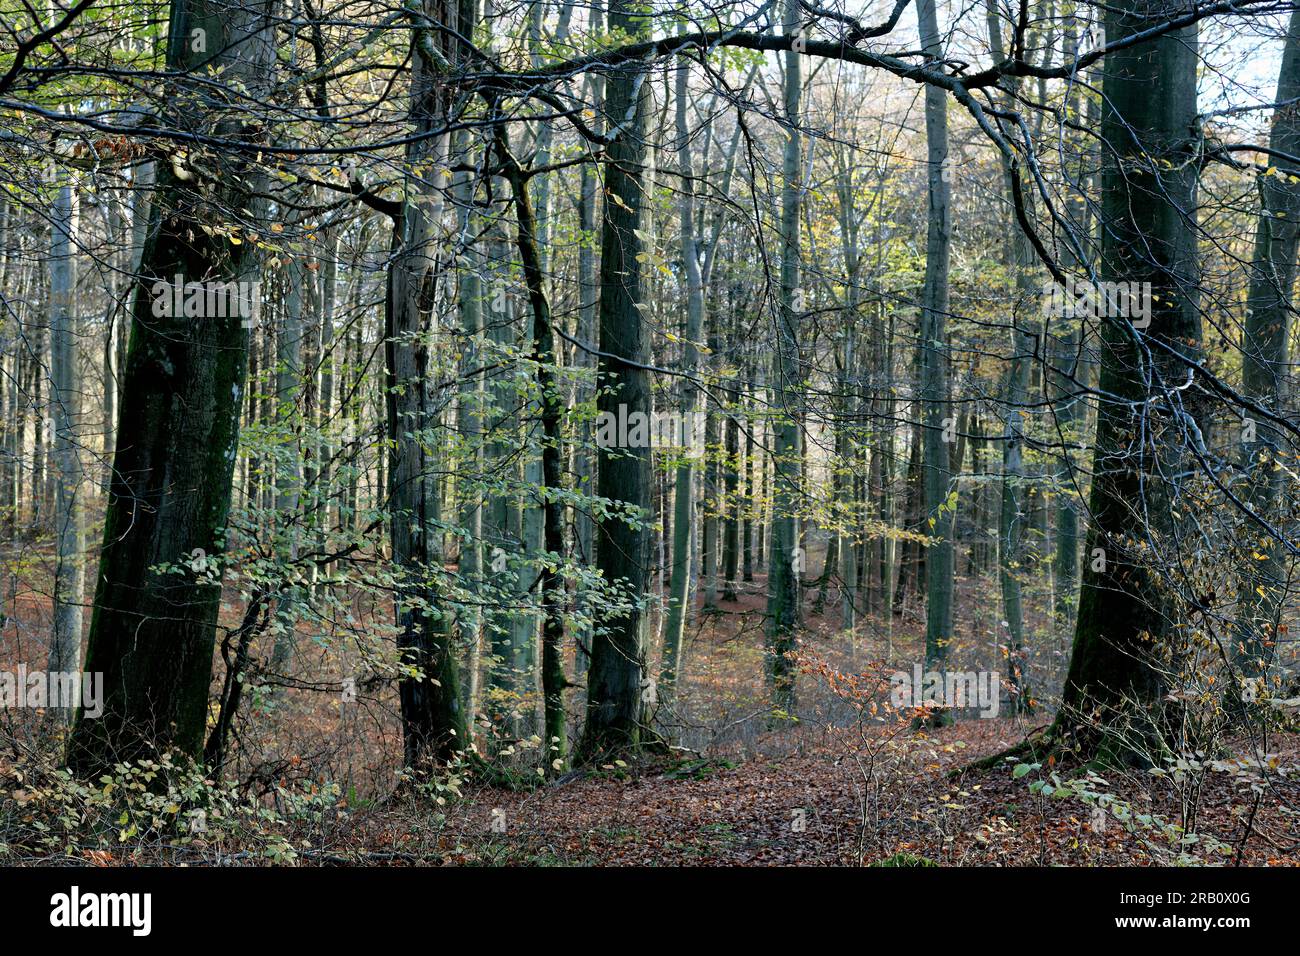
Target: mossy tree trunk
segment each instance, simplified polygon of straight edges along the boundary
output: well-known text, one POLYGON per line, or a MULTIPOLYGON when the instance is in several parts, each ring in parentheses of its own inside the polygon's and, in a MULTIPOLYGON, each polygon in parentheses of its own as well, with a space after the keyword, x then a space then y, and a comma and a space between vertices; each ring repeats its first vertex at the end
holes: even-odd
MULTIPOLYGON (((618 417, 620 404, 628 418, 640 412, 648 420, 653 407, 647 366, 651 339, 640 310, 644 304, 640 238, 644 205, 645 139, 649 92, 643 67, 629 63, 609 72, 603 113, 614 142, 607 148, 600 262, 600 297, 598 307, 600 392, 597 411, 618 417)), ((626 589, 626 599, 602 607, 592 642, 588 673, 586 722, 577 757, 590 762, 614 752, 635 749, 641 743, 643 685, 646 649, 646 614, 641 602, 649 586, 650 536, 647 521, 617 513, 599 517, 594 530, 597 565, 607 583, 626 589)), ((596 494, 643 511, 647 519, 652 506, 651 448, 600 448, 596 494)), ((611 0, 608 21, 610 30, 622 30, 635 37, 647 32, 647 18, 625 0, 611 0)))
POLYGON ((402 679, 399 690, 406 766, 451 759, 468 745, 449 610, 438 601, 443 556, 438 475, 439 422, 430 366, 434 333, 430 321, 437 278, 435 234, 444 207, 440 200, 450 140, 442 131, 451 111, 450 92, 440 78, 455 55, 447 35, 430 27, 437 23, 454 29, 459 19, 455 6, 431 1, 412 19, 413 69, 411 84, 411 125, 420 138, 407 145, 406 197, 394 227, 385 301, 386 411, 390 449, 388 492, 392 557, 401 577, 395 607, 401 660, 419 672, 402 679))
MULTIPOLYGON (((220 556, 224 552, 249 337, 241 316, 202 318, 154 315, 152 288, 157 281, 253 281, 258 265, 251 242, 232 243, 223 230, 262 231, 259 177, 249 166, 250 151, 228 149, 206 158, 205 169, 161 163, 132 311, 131 341, 123 375, 116 449, 84 669, 104 674, 104 713, 100 719, 79 718, 70 740, 69 765, 92 777, 119 761, 143 758, 169 746, 198 757, 203 743, 221 587, 220 556)), ((214 66, 254 94, 267 87, 272 59, 271 13, 266 3, 173 0, 169 24, 167 66, 176 75, 214 66)), ((186 127, 256 146, 257 132, 201 93, 186 93, 186 127)))

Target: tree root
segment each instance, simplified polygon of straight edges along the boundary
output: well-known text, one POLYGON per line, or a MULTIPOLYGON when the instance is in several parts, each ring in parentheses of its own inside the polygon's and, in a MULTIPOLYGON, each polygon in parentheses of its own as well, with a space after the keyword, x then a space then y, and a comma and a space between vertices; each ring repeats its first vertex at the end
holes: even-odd
POLYGON ((952 769, 945 774, 946 779, 956 779, 967 773, 990 769, 1000 765, 1012 758, 1028 755, 1037 758, 1042 758, 1057 751, 1056 745, 1050 734, 1051 724, 1045 724, 1030 731, 1022 741, 1006 749, 952 769))

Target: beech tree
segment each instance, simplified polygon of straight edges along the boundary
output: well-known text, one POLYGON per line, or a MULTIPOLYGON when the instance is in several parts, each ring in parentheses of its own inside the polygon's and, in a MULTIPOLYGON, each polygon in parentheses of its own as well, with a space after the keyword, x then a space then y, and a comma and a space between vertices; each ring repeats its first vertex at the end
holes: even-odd
MULTIPOLYGON (((646 620, 641 603, 649 581, 650 543, 645 514, 651 507, 650 451, 649 447, 601 448, 597 463, 597 495, 626 504, 626 510, 598 517, 595 523, 595 560, 605 580, 625 590, 619 601, 600 615, 592 641, 587 683, 586 723, 578 750, 579 758, 589 761, 608 752, 638 747, 642 736, 642 698, 646 659, 646 620)), ((643 301, 641 220, 645 202, 644 187, 647 116, 650 94, 645 71, 630 62, 608 75, 603 110, 610 143, 606 146, 599 274, 599 373, 604 386, 596 405, 601 413, 650 416, 652 404, 647 366, 648 340, 642 315, 643 301)), ((644 35, 648 26, 644 15, 623 0, 610 0, 608 26, 634 37, 644 35)))
MULTIPOLYGON (((221 111, 213 91, 176 79, 169 119, 181 130, 198 122, 199 137, 177 137, 170 160, 159 165, 140 269, 133 293, 131 339, 122 384, 115 452, 84 669, 104 673, 104 715, 98 720, 78 719, 70 743, 69 761, 79 771, 91 775, 119 760, 139 759, 171 744, 195 756, 201 751, 206 721, 228 513, 246 365, 248 333, 239 314, 196 322, 182 314, 156 315, 157 283, 255 280, 256 254, 240 235, 262 227, 257 174, 248 167, 261 137, 255 121, 221 111), (201 137, 218 137, 233 148, 208 152, 201 137)), ((165 63, 179 75, 215 68, 256 94, 269 81, 271 11, 264 5, 175 0, 171 8, 165 63)))
MULTIPOLYGON (((1091 713, 1100 707, 1107 737, 1100 746, 1117 755, 1141 755, 1143 741, 1159 740, 1165 730, 1157 713, 1165 686, 1160 666, 1150 655, 1151 643, 1169 635, 1177 614, 1171 595, 1173 584, 1161 574, 1161 558, 1176 547, 1188 464, 1196 444, 1203 403, 1181 389, 1201 360, 1195 216, 1198 176, 1194 157, 1199 146, 1191 134, 1196 114, 1197 26, 1190 25, 1108 54, 1102 69, 1103 99, 1100 133, 1104 148, 1101 196, 1103 228, 1098 273, 1102 282, 1151 283, 1150 327, 1112 316, 1101 328, 1100 393, 1089 507, 1091 516, 1075 636, 1058 727, 1092 730, 1091 713)), ((1105 21, 1106 38, 1130 36, 1161 22, 1168 9, 1157 0, 1139 0, 1108 9, 1105 21)))

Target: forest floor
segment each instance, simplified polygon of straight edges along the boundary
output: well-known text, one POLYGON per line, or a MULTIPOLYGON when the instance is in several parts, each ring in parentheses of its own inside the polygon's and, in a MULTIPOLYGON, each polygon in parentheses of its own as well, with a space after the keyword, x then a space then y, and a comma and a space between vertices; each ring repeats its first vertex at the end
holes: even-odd
MULTIPOLYGON (((535 757, 515 763, 521 787, 488 786, 470 774, 454 792, 392 786, 401 747, 391 690, 377 690, 350 709, 339 705, 337 691, 306 685, 252 705, 243 719, 237 779, 245 795, 279 806, 284 792, 337 793, 309 820, 288 821, 282 835, 304 865, 866 865, 923 860, 939 865, 1136 865, 1182 863, 1293 865, 1300 863, 1300 733, 1275 734, 1262 745, 1218 740, 1215 752, 1181 773, 1117 772, 1090 780, 1088 798, 1070 792, 1084 767, 1016 767, 1017 760, 954 775, 981 757, 1001 752, 1050 722, 1050 707, 1031 715, 959 720, 951 726, 916 731, 905 717, 874 709, 871 694, 844 693, 843 678, 898 669, 921 655, 919 617, 912 608, 890 622, 866 618, 852 639, 839 629, 836 597, 818 614, 810 591, 799 686, 801 719, 772 728, 762 673, 762 580, 714 613, 698 612, 687 642, 686 673, 676 705, 678 750, 637 761, 609 763, 537 783, 535 757), (1251 756, 1269 770, 1263 776, 1214 758, 1251 756), (1106 812, 1093 808, 1103 794, 1106 812)), ((177 862, 246 866, 267 858, 238 840, 122 843, 113 837, 73 853, 95 863, 177 862)), ((954 651, 963 667, 996 666, 996 615, 988 607, 986 582, 962 579, 954 651)), ((40 667, 47 603, 31 591, 15 602, 0 645, 4 659, 40 667)), ((1034 670, 1048 683, 1065 650, 1061 638, 1040 642, 1034 670)), ((306 676, 340 669, 306 641, 297 668, 306 676)), ((1028 620, 1041 634, 1050 630, 1043 616, 1032 612, 1028 620)), ((580 700, 574 700, 574 726, 580 726, 580 700)))
MULTIPOLYGON (((1174 863, 1180 850, 1156 821, 1126 825, 1111 812, 1101 819, 1080 798, 1055 799, 1030 792, 1038 771, 1015 779, 1011 763, 954 777, 948 771, 1021 740, 1024 725, 1011 719, 968 722, 916 735, 875 727, 863 734, 824 731, 784 756, 752 756, 738 763, 717 759, 599 770, 526 792, 489 788, 467 791, 466 799, 446 808, 443 824, 409 820, 419 807, 361 810, 349 835, 325 852, 331 861, 376 859, 428 863, 498 865, 870 865, 917 856, 941 866, 1002 865, 1146 865, 1174 863), (907 757, 896 763, 877 748, 884 739, 903 744, 907 757)), ((1206 772, 1194 797, 1199 846, 1186 847, 1184 862, 1235 862, 1251 865, 1300 864, 1300 784, 1293 771, 1264 796, 1248 828, 1252 800, 1227 774, 1206 772), (1217 850, 1206 849, 1214 839, 1225 845, 1217 850)), ((1109 781, 1108 792, 1139 815, 1179 823, 1184 806, 1177 786, 1152 787, 1150 777, 1139 774, 1109 781)), ((1294 767, 1300 755, 1300 737, 1280 739, 1273 754, 1280 766, 1294 767)))
MULTIPOLYGON (((1256 800, 1253 775, 1217 769, 1209 757, 1179 779, 1139 770, 1104 775, 1090 782, 1091 795, 1105 794, 1106 812, 1099 813, 1081 797, 1033 790, 1033 782, 1078 779, 1086 768, 1048 766, 1015 775, 1015 761, 954 775, 981 757, 1000 753, 1051 721, 1050 714, 960 720, 951 726, 915 731, 908 720, 877 716, 855 721, 852 695, 831 691, 828 678, 886 671, 920 656, 923 622, 914 607, 896 620, 863 619, 855 642, 839 631, 839 602, 833 593, 817 614, 814 589, 807 592, 804 675, 799 679, 803 722, 768 731, 761 663, 764 586, 761 578, 712 615, 699 613, 688 646, 681 733, 694 752, 634 765, 608 764, 526 791, 471 785, 432 822, 419 804, 361 809, 350 832, 320 858, 474 865, 893 865, 919 858, 942 866, 1005 865, 1300 864, 1300 733, 1269 738, 1266 752, 1243 741, 1218 741, 1219 756, 1252 753, 1272 769, 1256 800)), ((961 580, 953 654, 971 668, 996 663, 998 620, 979 577, 961 580)), ((1049 682, 1068 658, 1067 640, 1055 637, 1036 648, 1035 669, 1049 682)), ((1048 633, 1049 594, 1036 595, 1027 618, 1039 633, 1048 633)))

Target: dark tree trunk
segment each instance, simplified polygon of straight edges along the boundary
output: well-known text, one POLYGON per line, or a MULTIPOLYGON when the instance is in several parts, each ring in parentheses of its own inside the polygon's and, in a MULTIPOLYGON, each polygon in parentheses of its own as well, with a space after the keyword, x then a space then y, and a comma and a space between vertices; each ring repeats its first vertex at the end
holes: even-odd
POLYGON ((745 448, 744 481, 745 485, 742 530, 742 580, 746 583, 754 583, 754 523, 755 493, 754 463, 756 451, 754 434, 756 426, 752 413, 753 403, 753 390, 751 385, 746 398, 747 422, 745 448))
MULTIPOLYGON (((1082 730, 1087 747, 1130 753, 1154 733, 1163 687, 1162 670, 1152 661, 1152 646, 1170 632, 1172 610, 1160 569, 1161 555, 1135 548, 1134 529, 1149 521, 1151 539, 1169 548, 1179 490, 1174 477, 1184 470, 1179 434, 1184 425, 1168 415, 1168 387, 1185 382, 1187 366, 1160 347, 1196 357, 1200 338, 1194 229, 1198 144, 1192 133, 1196 123, 1197 28, 1193 25, 1109 54, 1104 62, 1104 92, 1101 137, 1106 146, 1102 188, 1103 237, 1100 276, 1104 282, 1151 282, 1151 323, 1140 332, 1124 319, 1105 320, 1102 328, 1100 393, 1104 396, 1099 409, 1089 510, 1092 516, 1073 649, 1057 728, 1082 730), (1126 712, 1138 725, 1125 735, 1118 712, 1126 712), (1105 743, 1090 732, 1096 722, 1106 727, 1105 743), (1164 391, 1164 411, 1157 406, 1164 391), (1157 384, 1143 382, 1149 373, 1157 384)), ((1163 22, 1170 7, 1164 0, 1131 0, 1106 12, 1106 37, 1125 37, 1163 22)))
MULTIPOLYGON (((1242 384, 1244 394, 1276 414, 1282 412, 1285 393, 1298 239, 1300 235, 1300 185, 1288 180, 1300 174, 1293 160, 1277 162, 1278 176, 1260 176, 1262 208, 1257 228, 1245 317, 1242 384)), ((1255 680, 1267 671, 1283 596, 1288 586, 1288 570, 1281 543, 1267 539, 1260 544, 1265 560, 1250 562, 1250 572, 1238 595, 1236 656, 1245 677, 1255 680)), ((1282 492, 1286 471, 1276 463, 1287 458, 1280 429, 1271 422, 1251 422, 1243 433, 1242 468, 1248 477, 1243 500, 1267 521, 1277 519, 1272 513, 1282 492)), ((1281 155, 1300 156, 1300 8, 1292 13, 1279 75, 1270 146, 1281 155)))
MULTIPOLYGON (((649 91, 643 71, 636 64, 622 66, 609 74, 604 112, 616 139, 607 151, 605 190, 611 200, 604 204, 600 266, 599 337, 600 410, 617 416, 621 404, 628 415, 652 413, 652 399, 647 369, 650 341, 640 310, 643 293, 640 234, 644 201, 645 133, 649 91)), ((613 752, 636 748, 641 740, 642 688, 646 655, 645 612, 641 602, 649 584, 650 540, 648 525, 608 514, 596 523, 595 536, 597 564, 607 582, 628 589, 628 599, 615 607, 603 603, 597 632, 593 635, 588 677, 587 719, 577 756, 590 762, 613 752)), ((598 462, 597 494, 649 513, 652 508, 651 449, 601 449, 598 462)), ((645 18, 634 14, 626 0, 610 0, 609 29, 639 34, 645 18)))
MULTIPOLYGON (((803 305, 800 284, 800 185, 802 178, 799 124, 803 80, 799 52, 793 49, 784 52, 784 114, 789 127, 783 155, 781 203, 781 272, 773 378, 776 418, 774 422, 772 532, 767 611, 767 673, 774 713, 792 715, 795 709, 797 669, 791 656, 796 644, 796 631, 800 623, 801 577, 804 567, 798 515, 802 470, 800 332, 803 305)), ((788 36, 797 32, 801 24, 797 0, 785 0, 782 31, 788 36)))
POLYGON ((723 547, 722 551, 723 585, 722 601, 737 602, 736 582, 739 566, 739 511, 741 502, 739 496, 739 425, 736 417, 741 413, 737 394, 732 393, 732 402, 725 428, 724 499, 722 503, 723 513, 723 547))
MULTIPOLYGON (((104 673, 103 717, 78 720, 70 740, 69 763, 78 772, 93 777, 119 761, 149 757, 170 746, 198 758, 203 744, 221 588, 220 557, 224 551, 249 337, 239 314, 220 319, 154 315, 153 285, 180 275, 187 281, 252 281, 257 265, 252 243, 235 244, 202 228, 217 217, 248 217, 242 225, 260 232, 257 175, 246 167, 247 153, 226 149, 216 171, 183 171, 187 181, 162 164, 134 301, 130 348, 123 377, 116 451, 85 664, 86 671, 104 673)), ((169 31, 167 67, 176 73, 195 71, 206 63, 223 68, 226 79, 240 78, 250 92, 264 89, 272 55, 269 12, 265 4, 173 0, 169 31), (205 52, 194 52, 193 30, 206 30, 205 52)), ((257 136, 232 119, 213 119, 214 132, 235 140, 257 136)), ((205 97, 189 96, 188 128, 205 97)))
POLYGON ((533 360, 537 363, 543 433, 542 467, 545 502, 543 509, 543 548, 549 555, 541 561, 539 586, 543 613, 541 660, 544 714, 544 752, 548 771, 562 768, 567 760, 567 728, 563 694, 568 685, 563 666, 565 587, 555 562, 564 554, 562 505, 561 428, 564 400, 556 379, 557 354, 554 345, 550 305, 546 295, 544 272, 537 242, 537 225, 529 198, 525 175, 509 151, 504 126, 496 127, 497 150, 506 167, 506 176, 511 184, 518 222, 518 245, 532 313, 533 360))
MULTIPOLYGON (((923 424, 923 501, 926 526, 921 530, 936 540, 926 549, 925 561, 927 618, 925 654, 926 670, 942 670, 953 635, 953 510, 945 508, 951 486, 950 452, 943 438, 944 419, 952 414, 949 396, 949 362, 945 329, 949 298, 949 263, 951 242, 949 188, 944 172, 948 154, 947 95, 937 87, 927 86, 925 94, 929 210, 919 349, 921 413, 923 424)), ((941 55, 935 0, 917 0, 922 49, 933 56, 941 55)))
MULTIPOLYGON (((408 190, 413 199, 405 203, 394 227, 385 303, 386 415, 390 446, 388 488, 392 558, 401 576, 394 605, 402 661, 418 669, 418 675, 403 677, 399 690, 406 766, 451 759, 468 745, 449 615, 439 608, 439 579, 443 573, 436 458, 440 421, 430 379, 431 317, 435 281, 433 232, 443 209, 435 178, 447 157, 448 138, 445 134, 425 136, 407 146, 408 190)), ((413 18, 412 37, 414 63, 411 84, 411 121, 416 132, 430 134, 446 127, 449 92, 434 79, 438 69, 436 47, 450 53, 447 37, 413 18)), ((427 5, 423 13, 434 21, 454 26, 459 17, 439 4, 427 5)))

